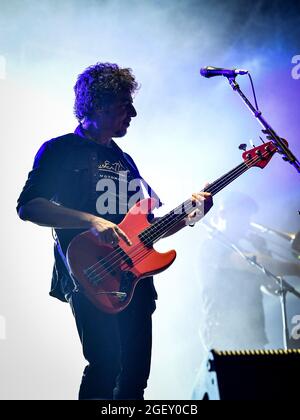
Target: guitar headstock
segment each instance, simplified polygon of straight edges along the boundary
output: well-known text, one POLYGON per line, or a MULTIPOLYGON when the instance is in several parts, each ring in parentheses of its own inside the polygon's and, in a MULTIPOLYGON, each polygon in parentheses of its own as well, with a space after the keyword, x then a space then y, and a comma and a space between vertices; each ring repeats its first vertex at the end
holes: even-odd
POLYGON ((248 167, 255 167, 253 166, 259 167, 263 169, 269 162, 274 154, 277 152, 277 148, 274 144, 273 142, 268 142, 249 150, 246 150, 242 155, 243 158, 245 162, 248 167))

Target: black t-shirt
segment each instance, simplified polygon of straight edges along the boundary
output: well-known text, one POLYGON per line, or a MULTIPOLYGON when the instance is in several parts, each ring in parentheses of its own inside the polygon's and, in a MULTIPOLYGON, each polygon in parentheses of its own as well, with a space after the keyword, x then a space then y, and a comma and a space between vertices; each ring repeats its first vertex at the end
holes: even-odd
POLYGON ((86 206, 86 211, 104 217, 117 224, 121 222, 122 219, 131 207, 130 202, 133 196, 137 197, 136 201, 143 198, 143 192, 140 179, 136 178, 136 175, 129 166, 128 161, 126 161, 114 144, 109 148, 97 144, 97 182, 96 186, 97 196, 97 200, 90 196, 86 206))
MULTIPOLYGON (((73 133, 49 140, 42 145, 35 157, 33 168, 28 174, 28 178, 18 200, 17 211, 26 203, 34 198, 40 197, 45 198, 65 207, 90 213, 106 219, 116 224, 120 223, 130 207, 136 202, 143 197, 142 186, 143 181, 135 164, 131 157, 125 153, 113 142, 109 148, 98 144, 84 136, 84 132, 80 126, 73 133)), ((68 274, 63 260, 70 242, 75 236, 85 230, 79 229, 55 229, 63 255, 60 254, 59 249, 55 245, 55 263, 53 271, 52 285, 50 294, 62 300, 66 300, 66 297, 75 286, 68 274)), ((156 298, 156 293, 152 281, 142 281, 147 295, 156 298)), ((150 187, 145 183, 150 192, 150 187)))

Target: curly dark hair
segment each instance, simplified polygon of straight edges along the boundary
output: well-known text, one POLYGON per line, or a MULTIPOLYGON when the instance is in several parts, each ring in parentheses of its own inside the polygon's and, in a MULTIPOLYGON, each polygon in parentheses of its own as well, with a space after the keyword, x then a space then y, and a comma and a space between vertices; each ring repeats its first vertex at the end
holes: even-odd
POLYGON ((88 67, 78 76, 77 81, 74 87, 75 95, 74 113, 78 121, 82 121, 85 117, 89 117, 98 107, 112 103, 113 101, 119 93, 128 92, 132 95, 139 87, 139 86, 130 68, 120 68, 117 64, 107 63, 96 63, 96 64, 88 67))

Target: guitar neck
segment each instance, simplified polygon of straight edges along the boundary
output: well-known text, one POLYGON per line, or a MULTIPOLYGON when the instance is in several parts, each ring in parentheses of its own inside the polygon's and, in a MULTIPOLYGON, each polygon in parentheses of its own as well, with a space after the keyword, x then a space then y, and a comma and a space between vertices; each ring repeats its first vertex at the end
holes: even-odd
POLYGON ((212 196, 216 195, 219 192, 245 172, 251 167, 244 162, 239 165, 218 179, 211 184, 207 187, 203 189, 204 192, 208 192, 212 194, 212 196))
MULTIPOLYGON (((183 220, 186 216, 192 212, 195 207, 195 205, 190 198, 159 219, 146 229, 140 234, 141 240, 145 234, 145 238, 151 237, 151 242, 153 243, 157 241, 165 235, 169 231, 178 223, 183 220)), ((236 179, 251 167, 244 162, 239 165, 203 189, 202 192, 208 192, 212 194, 212 197, 236 179)))

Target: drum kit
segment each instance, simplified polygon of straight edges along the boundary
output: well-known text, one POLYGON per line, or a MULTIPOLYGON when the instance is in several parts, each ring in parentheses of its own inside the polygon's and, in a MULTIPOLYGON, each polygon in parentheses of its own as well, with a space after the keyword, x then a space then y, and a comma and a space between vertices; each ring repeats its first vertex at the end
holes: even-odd
MULTIPOLYGON (((235 244, 230 241, 224 234, 211 224, 203 223, 203 226, 212 234, 211 238, 215 237, 227 247, 231 248, 235 252, 247 261, 251 265, 257 268, 265 276, 266 280, 270 281, 269 286, 266 290, 270 294, 280 297, 282 317, 283 337, 283 349, 287 350, 287 349, 291 348, 291 339, 289 329, 287 311, 287 294, 291 294, 300 299, 300 292, 281 276, 277 276, 258 261, 255 256, 250 257, 235 244), (213 235, 213 233, 218 233, 218 235, 213 235)), ((277 230, 264 225, 252 222, 250 232, 260 237, 273 236, 277 239, 281 238, 281 240, 267 240, 267 249, 271 251, 271 255, 278 257, 282 260, 300 264, 300 231, 291 233, 277 230), (272 244, 276 250, 276 251, 270 249, 272 244), (289 242, 289 247, 285 246, 287 242, 289 242)))

